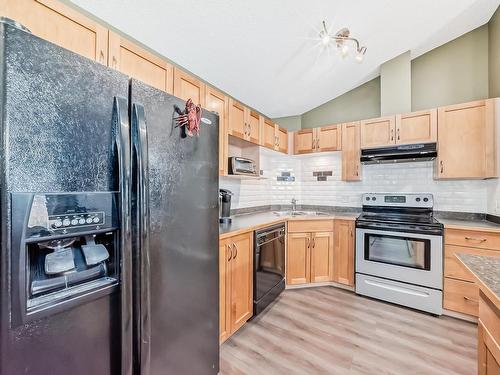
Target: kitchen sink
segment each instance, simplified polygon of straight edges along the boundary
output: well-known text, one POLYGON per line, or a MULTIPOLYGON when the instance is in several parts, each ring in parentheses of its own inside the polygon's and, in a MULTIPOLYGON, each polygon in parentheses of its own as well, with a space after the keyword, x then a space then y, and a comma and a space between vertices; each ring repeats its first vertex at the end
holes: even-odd
POLYGON ((273 213, 279 216, 293 216, 291 217, 300 216, 328 216, 329 214, 327 213, 315 211, 276 211, 273 213))

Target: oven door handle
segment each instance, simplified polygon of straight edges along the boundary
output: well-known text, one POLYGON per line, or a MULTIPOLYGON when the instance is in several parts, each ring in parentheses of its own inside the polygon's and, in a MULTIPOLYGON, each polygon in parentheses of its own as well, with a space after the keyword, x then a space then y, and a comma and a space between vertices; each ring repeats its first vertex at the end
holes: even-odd
POLYGON ((365 280, 365 284, 366 283, 370 285, 382 288, 389 290, 407 294, 420 297, 427 297, 430 295, 427 293, 400 287, 380 282, 373 281, 369 280, 365 280))

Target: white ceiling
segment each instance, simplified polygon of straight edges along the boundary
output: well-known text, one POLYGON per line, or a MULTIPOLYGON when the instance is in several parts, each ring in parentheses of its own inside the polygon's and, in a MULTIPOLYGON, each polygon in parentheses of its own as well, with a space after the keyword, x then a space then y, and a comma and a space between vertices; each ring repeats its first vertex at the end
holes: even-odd
POLYGON ((499 4, 500 0, 262 0, 105 0, 71 0, 77 5, 93 14, 250 106, 271 117, 301 114, 377 76, 382 63, 408 50, 416 57, 487 22, 499 4), (323 18, 333 34, 343 27, 349 27, 352 35, 368 48, 365 61, 359 65, 352 57, 344 60, 333 51, 322 51, 317 37, 323 18))

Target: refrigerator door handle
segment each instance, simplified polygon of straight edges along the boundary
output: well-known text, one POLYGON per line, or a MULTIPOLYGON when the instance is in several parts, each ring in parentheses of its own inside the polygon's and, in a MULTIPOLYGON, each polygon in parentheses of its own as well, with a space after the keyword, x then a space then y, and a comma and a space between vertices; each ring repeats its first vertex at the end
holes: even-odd
POLYGON ((138 251, 140 266, 140 291, 139 295, 141 316, 140 317, 140 361, 141 375, 150 375, 151 330, 150 309, 151 305, 150 296, 150 267, 149 244, 149 182, 148 159, 148 145, 147 126, 144 108, 142 105, 134 103, 132 109, 133 147, 136 154, 137 165, 138 209, 139 237, 138 241, 139 247, 138 251))
POLYGON ((115 97, 113 107, 113 125, 115 128, 115 144, 118 160, 118 180, 120 195, 121 219, 121 236, 120 240, 121 256, 121 280, 120 284, 121 330, 121 371, 122 375, 132 375, 132 363, 133 357, 132 334, 133 325, 132 310, 132 264, 131 241, 130 195, 131 166, 130 149, 130 131, 128 112, 128 100, 122 97, 115 97))

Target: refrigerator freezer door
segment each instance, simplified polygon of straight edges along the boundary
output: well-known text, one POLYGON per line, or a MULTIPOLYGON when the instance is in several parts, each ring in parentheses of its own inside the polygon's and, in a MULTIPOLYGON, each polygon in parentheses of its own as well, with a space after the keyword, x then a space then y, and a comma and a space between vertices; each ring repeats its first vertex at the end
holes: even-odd
MULTIPOLYGON (((12 320, 20 293, 11 289, 21 266, 12 259, 21 251, 13 246, 13 229, 18 223, 10 221, 16 213, 12 211, 11 196, 16 193, 112 192, 120 189, 116 168, 118 164, 115 139, 116 129, 113 125, 114 97, 127 98, 129 81, 126 76, 54 45, 28 33, 0 22, 0 139, 2 146, 0 150, 1 243, 0 266, 0 374, 69 374, 75 375, 92 374, 117 374, 121 372, 120 359, 121 315, 119 287, 114 288, 113 292, 56 313, 51 313, 25 324, 17 324, 12 320)), ((128 115, 123 121, 128 122, 128 115)))
MULTIPOLYGON (((168 373, 187 374, 200 374, 217 373, 219 368, 218 317, 218 160, 218 116, 203 109, 202 117, 210 121, 202 121, 199 137, 182 137, 182 128, 176 128, 173 119, 177 114, 174 107, 184 110, 185 102, 161 91, 132 80, 131 89, 131 101, 136 107, 144 109, 144 124, 147 130, 147 170, 143 170, 143 182, 150 184, 146 199, 149 203, 149 226, 144 230, 149 230, 149 249, 137 247, 133 259, 148 259, 140 254, 149 251, 149 277, 150 310, 145 306, 141 307, 141 313, 149 315, 151 329, 150 346, 150 374, 168 373)), ((139 134, 140 121, 132 121, 132 134, 139 134)), ((137 190, 131 194, 133 203, 140 195, 137 190)), ((145 145, 132 146, 133 153, 145 145)), ((138 137, 133 137, 132 142, 144 142, 138 137)), ((137 154, 132 159, 136 160, 141 157, 137 154)), ((143 218, 135 218, 136 223, 143 218)), ((145 269, 136 265, 135 269, 145 269)))

